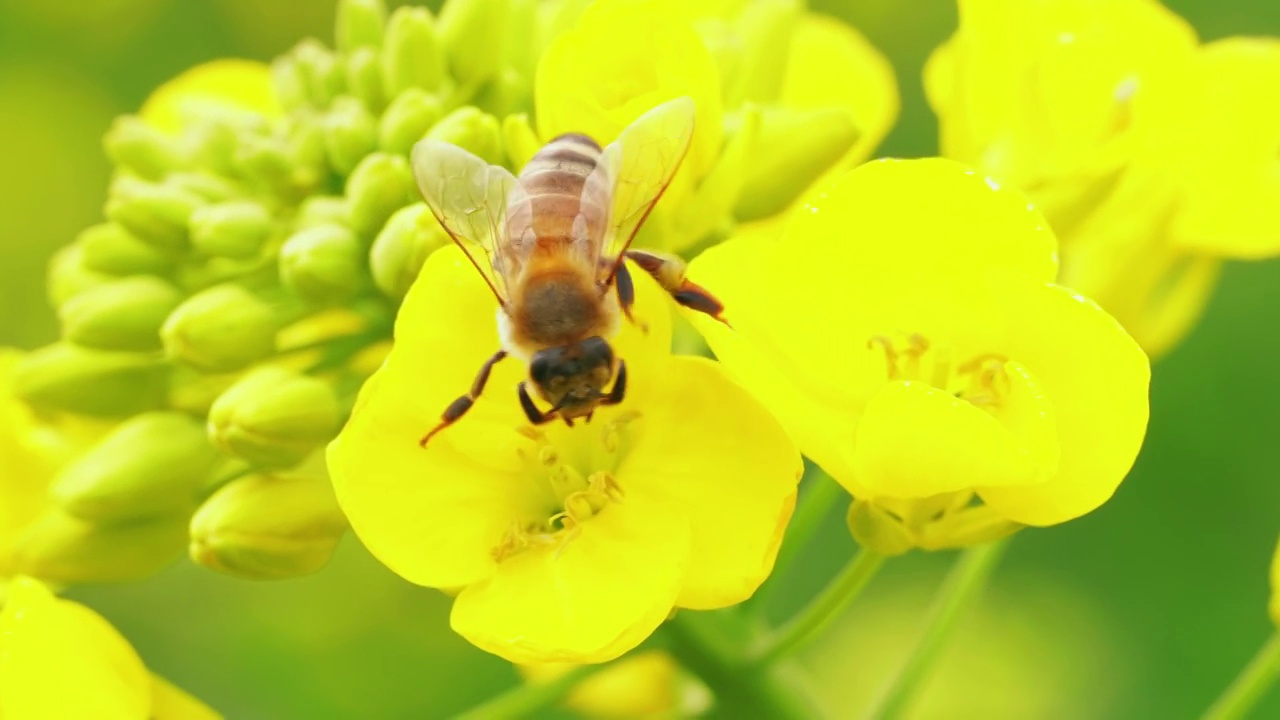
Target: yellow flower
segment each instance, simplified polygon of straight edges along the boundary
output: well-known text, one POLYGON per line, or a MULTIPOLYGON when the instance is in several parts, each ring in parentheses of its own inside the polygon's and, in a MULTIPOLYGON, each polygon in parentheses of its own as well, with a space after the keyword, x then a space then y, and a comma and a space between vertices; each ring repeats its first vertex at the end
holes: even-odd
POLYGON ((647 0, 603 0, 590 6, 572 29, 558 35, 538 64, 535 85, 535 102, 538 132, 545 141, 565 132, 585 133, 603 145, 614 140, 626 126, 662 102, 685 96, 694 100, 697 114, 696 129, 682 175, 700 177, 710 169, 722 146, 722 107, 720 77, 714 61, 693 27, 674 13, 664 12, 665 4, 647 0))
POLYGON ((1025 200, 949 160, 871 162, 840 177, 791 217, 783 239, 756 236, 733 239, 704 253, 691 264, 690 275, 720 295, 734 330, 695 319, 726 368, 764 401, 792 433, 802 450, 842 484, 857 499, 850 519, 856 535, 885 552, 964 545, 1011 532, 1019 525, 1051 525, 1088 513, 1108 499, 1133 463, 1147 426, 1148 359, 1117 323, 1093 303, 1054 283, 1056 241, 1041 217, 1025 200))
POLYGON ((36 422, 27 406, 16 399, 12 391, 12 376, 23 354, 18 351, 0 348, 0 577, 11 573, 13 543, 25 528, 39 516, 47 503, 47 490, 57 466, 55 459, 44 445, 50 438, 37 432, 36 422))
MULTIPOLYGON (((566 697, 564 703, 569 708, 589 718, 632 718, 669 716, 676 711, 681 699, 678 695, 680 677, 678 663, 668 654, 658 650, 650 650, 630 656, 579 683, 566 697)), ((518 666, 518 670, 531 683, 548 682, 570 671, 575 665, 554 663, 550 664, 518 666)))
POLYGON ((10 720, 49 718, 99 718, 103 720, 202 720, 220 718, 219 714, 160 678, 150 675, 135 651, 105 619, 81 604, 56 598, 46 587, 31 578, 17 577, 9 585, 0 618, 0 716, 10 720))
POLYGON ((1275 158, 1280 146, 1280 109, 1272 90, 1280 80, 1280 43, 1274 40, 1234 38, 1201 46, 1189 24, 1152 0, 1019 2, 1015 1, 962 1, 960 29, 929 61, 924 77, 928 96, 940 119, 942 152, 1027 193, 1042 209, 1062 239, 1062 282, 1092 297, 1116 317, 1152 356, 1166 352, 1190 330, 1215 286, 1221 259, 1254 259, 1280 254, 1280 184, 1275 158))
POLYGON ((637 316, 648 325, 648 335, 627 324, 611 344, 628 369, 627 396, 619 406, 599 408, 593 421, 570 428, 558 423, 531 430, 520 408, 515 388, 527 370, 516 360, 498 364, 474 409, 422 449, 417 442, 446 406, 469 387, 478 368, 498 347, 492 294, 462 254, 450 246, 430 255, 397 318, 396 342, 384 366, 366 383, 348 424, 329 448, 329 466, 339 501, 356 533, 375 556, 404 578, 421 585, 458 590, 450 621, 454 629, 479 647, 519 663, 606 661, 636 646, 666 619, 673 608, 719 608, 747 599, 770 572, 783 529, 793 507, 800 463, 793 445, 771 416, 709 360, 669 355, 670 315, 663 292, 643 273, 636 272, 637 316))
POLYGON ((245 60, 223 59, 193 67, 167 82, 151 94, 144 103, 139 115, 158 130, 176 134, 194 118, 206 118, 210 115, 276 117, 282 113, 271 82, 270 69, 263 63, 245 60))

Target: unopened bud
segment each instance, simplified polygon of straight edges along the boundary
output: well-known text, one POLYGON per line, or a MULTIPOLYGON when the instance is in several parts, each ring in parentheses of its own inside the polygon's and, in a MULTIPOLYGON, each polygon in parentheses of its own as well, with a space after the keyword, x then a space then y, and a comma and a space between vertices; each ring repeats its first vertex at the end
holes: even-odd
POLYGON ((209 442, 203 424, 186 414, 175 412, 153 412, 136 416, 120 424, 87 452, 59 473, 51 488, 52 497, 68 513, 85 520, 103 524, 186 512, 195 503, 197 492, 217 463, 219 455, 209 442))
POLYGON ((824 172, 842 158, 858 138, 859 132, 848 113, 836 108, 801 110, 786 108, 771 108, 764 111, 757 149, 753 154, 735 210, 738 220, 748 221, 773 215, 789 206, 824 172))
POLYGON ((20 398, 38 406, 80 414, 102 417, 126 416, 158 407, 163 402, 168 368, 152 355, 126 352, 92 350, 61 341, 37 350, 29 354, 18 367, 13 382, 14 393, 20 398))
POLYGON ((391 14, 382 51, 382 69, 388 97, 393 97, 407 88, 416 87, 431 91, 438 89, 445 78, 445 58, 435 23, 429 9, 417 7, 400 7, 391 14))
POLYGON ((406 157, 377 152, 366 157, 353 172, 347 182, 346 195, 350 204, 352 226, 361 237, 372 239, 392 213, 411 202, 416 191, 413 175, 406 157))
POLYGON ((173 139, 137 117, 126 115, 117 118, 104 137, 104 147, 109 158, 118 166, 126 168, 139 176, 152 180, 159 180, 182 163, 181 154, 173 139))
POLYGON ((282 107, 286 110, 293 110, 304 106, 310 103, 305 81, 295 58, 290 55, 284 55, 276 58, 271 65, 271 73, 272 85, 276 96, 282 107))
POLYGON ((264 367, 249 373, 215 401, 209 413, 209 429, 214 442, 226 452, 256 466, 270 468, 288 467, 299 463, 316 448, 332 439, 341 421, 338 402, 330 385, 318 379, 293 373, 278 367, 264 367))
POLYGON ((58 312, 64 338, 79 345, 104 350, 121 350, 142 352, 159 350, 161 346, 159 331, 166 318, 183 299, 179 290, 168 282, 153 276, 137 275, 126 277, 86 290, 59 306, 58 312))
POLYGON ((308 198, 300 206, 294 222, 297 228, 303 228, 329 224, 350 225, 350 206, 345 197, 316 195, 308 198))
POLYGON ((54 254, 48 266, 46 280, 46 291, 51 304, 57 307, 71 298, 89 289, 114 280, 113 276, 86 267, 84 248, 80 242, 62 247, 54 254))
POLYGON ((369 47, 362 47, 350 53, 345 61, 347 86, 349 93, 360 100, 371 112, 380 112, 386 105, 386 91, 382 71, 381 59, 377 50, 369 47))
POLYGON ((188 224, 193 211, 203 203, 201 198, 183 189, 166 184, 151 183, 135 179, 114 182, 112 195, 105 205, 105 213, 107 218, 121 225, 136 237, 162 251, 177 252, 185 249, 188 242, 188 224))
POLYGON ((183 366, 178 366, 173 369, 170 378, 166 404, 169 408, 198 416, 206 416, 215 400, 240 378, 236 373, 220 374, 208 374, 183 366))
POLYGON ((532 82, 528 77, 511 68, 501 68, 484 86, 475 96, 475 104, 486 108, 497 117, 504 117, 516 113, 524 112, 532 106, 532 82))
POLYGON ((502 124, 502 132, 505 149, 507 154, 515 168, 523 168, 533 156, 543 145, 537 134, 531 126, 528 115, 523 113, 504 117, 502 124))
POLYGON ((296 119, 295 123, 287 129, 287 154, 291 171, 288 177, 289 187, 285 190, 295 196, 305 196, 313 193, 316 188, 328 178, 327 153, 323 128, 320 123, 304 119, 296 119))
POLYGON ((83 250, 82 260, 85 268, 98 272, 116 275, 149 274, 164 274, 171 270, 174 263, 173 256, 137 239, 121 226, 111 223, 104 223, 86 228, 75 241, 83 250))
POLYGON ((272 230, 272 220, 269 211, 259 203, 245 200, 225 202, 201 207, 193 213, 190 226, 191 238, 194 248, 204 254, 235 259, 250 259, 259 255, 272 230))
POLYGON ((351 97, 341 97, 336 100, 324 120, 324 142, 330 166, 340 174, 348 175, 364 157, 376 149, 378 141, 378 129, 376 120, 358 99, 351 97))
POLYGON ((495 76, 501 67, 503 59, 502 49, 507 28, 510 0, 451 0, 442 7, 438 25, 441 40, 445 50, 450 71, 464 84, 480 84, 495 76))
POLYGON ((190 165, 223 175, 233 175, 235 171, 235 157, 238 144, 237 129, 233 123, 225 120, 211 120, 189 128, 184 131, 186 151, 190 158, 190 165))
POLYGON ((141 579, 158 572, 180 556, 187 537, 187 513, 118 524, 101 525, 82 520, 54 508, 26 529, 14 542, 13 563, 17 572, 59 583, 113 582, 141 579))
POLYGON ((428 138, 451 143, 465 149, 492 164, 500 164, 503 158, 502 133, 497 119, 475 107, 465 106, 453 111, 440 120, 427 134, 428 138))
POLYGON ((375 283, 382 292, 392 299, 404 298, 413 283, 427 257, 438 248, 449 243, 451 238, 423 203, 415 203, 396 212, 388 221, 375 240, 370 253, 370 269, 375 283))
POLYGON ((900 555, 912 549, 916 544, 909 531, 903 526, 902 522, 887 511, 871 502, 863 500, 855 500, 850 506, 847 516, 847 523, 853 537, 863 548, 884 556, 900 555))
POLYGON ((229 372, 241 369, 272 354, 275 350, 275 334, 280 324, 277 314, 270 304, 239 285, 223 284, 206 289, 187 299, 168 317, 161 330, 164 347, 170 357, 198 369, 209 372, 229 372))
POLYGON ((379 146, 389 153, 408 154, 413 145, 441 118, 442 107, 439 99, 419 88, 409 88, 402 92, 390 103, 379 122, 379 146))
POLYGON ((345 86, 345 71, 334 54, 317 40, 309 38, 299 43, 292 52, 296 67, 306 93, 312 104, 322 107, 326 106, 345 86))
POLYGON ((235 150, 234 164, 238 173, 244 176, 251 184, 270 192, 285 194, 291 189, 293 168, 287 145, 276 138, 251 134, 242 134, 235 150))
POLYGON ((281 282, 306 302, 321 304, 336 304, 348 300, 362 289, 366 274, 364 262, 365 246, 348 227, 338 225, 320 225, 297 232, 282 245, 279 258, 281 282))
POLYGON ((165 183, 186 191, 208 202, 222 202, 245 195, 243 188, 234 182, 228 179, 209 172, 201 171, 189 171, 170 174, 166 179, 165 183))
POLYGON ((376 47, 382 44, 387 12, 384 3, 379 0, 339 0, 336 12, 335 35, 335 45, 340 52, 348 53, 364 47, 376 47))
POLYGON ((195 514, 190 525, 190 555, 195 562, 212 569, 249 579, 281 579, 309 574, 322 568, 329 560, 348 526, 327 477, 253 475, 232 482, 217 491, 195 514))

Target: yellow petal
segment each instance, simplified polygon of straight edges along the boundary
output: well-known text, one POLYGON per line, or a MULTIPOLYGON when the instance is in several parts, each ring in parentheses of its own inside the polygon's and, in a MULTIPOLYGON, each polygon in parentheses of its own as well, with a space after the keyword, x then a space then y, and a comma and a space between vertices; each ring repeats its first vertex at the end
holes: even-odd
POLYGON ((531 548, 503 561, 493 576, 464 590, 455 601, 451 618, 452 628, 477 646, 517 663, 567 662, 588 663, 608 661, 637 646, 668 617, 685 577, 689 550, 689 525, 682 513, 638 492, 629 492, 623 502, 612 504, 582 524, 576 536, 563 544, 531 548))
POLYGON ((688 577, 675 603, 681 607, 706 610, 738 603, 748 598, 770 573, 782 533, 791 514, 802 465, 799 454, 783 429, 761 404, 727 377, 719 365, 703 358, 671 357, 664 378, 642 410, 631 448, 616 473, 620 485, 659 498, 689 518, 692 534, 688 577))
POLYGON ((80 604, 55 598, 47 588, 32 579, 19 577, 9 585, 7 600, 0 619, 0 718, 88 718, 145 720, 151 713, 151 683, 148 673, 133 649, 102 617, 80 604))
POLYGON ((886 384, 868 405, 858 431, 852 457, 853 472, 859 485, 867 488, 873 497, 922 498, 981 485, 1010 486, 1036 481, 1036 476, 1027 472, 1015 437, 994 417, 966 401, 921 382, 895 382, 886 384))
POLYGON ((858 162, 869 157, 891 128, 900 108, 895 75, 889 61, 860 34, 846 23, 827 16, 805 13, 798 22, 790 42, 790 50, 779 101, 784 106, 806 108, 840 107, 850 113, 859 132, 859 139, 847 155, 846 161, 858 162))
POLYGON ((269 117, 279 116, 281 111, 272 85, 268 66, 260 62, 234 59, 224 59, 203 64, 187 70, 163 85, 151 94, 144 103, 140 112, 141 117, 154 127, 165 132, 176 133, 194 118, 211 114, 232 116, 254 113, 269 117))
POLYGON ((1257 259, 1280 254, 1280 99, 1274 89, 1280 86, 1280 39, 1236 37, 1206 45, 1183 73, 1171 73, 1149 99, 1153 107, 1138 106, 1134 112, 1146 111, 1140 118, 1153 125, 1148 148, 1161 168, 1174 163, 1184 191, 1172 230, 1174 240, 1189 250, 1230 258, 1257 259))
POLYGON ((152 674, 152 720, 221 720, 222 715, 158 675, 152 674))
POLYGON ((1060 449, 1059 471, 1048 481, 1035 486, 979 489, 984 501, 1009 519, 1029 525, 1048 525, 1063 522, 1091 511, 1109 499, 1130 468, 1143 442, 1148 418, 1149 361, 1124 328, 1095 304, 1062 287, 1025 285, 1010 290, 1008 334, 999 350, 1023 364, 1036 378, 1053 405, 1060 449))
MULTIPOLYGON (((667 653, 658 649, 636 653, 579 683, 564 700, 566 706, 590 718, 632 718, 661 716, 672 712, 676 708, 678 663, 667 653)), ((518 671, 533 683, 548 682, 572 670, 573 664, 552 664, 519 666, 518 671)))
POLYGON ((47 489, 56 467, 49 457, 40 451, 33 439, 33 434, 36 430, 30 410, 12 395, 11 379, 23 355, 18 351, 0 348, 0 575, 4 570, 7 563, 8 546, 29 523, 35 520, 47 502, 47 489))
MULTIPOLYGON (((456 397, 466 394, 483 363, 500 347, 496 326, 497 303, 481 277, 456 247, 449 246, 429 256, 397 316, 396 342, 383 367, 365 384, 350 421, 329 449, 328 462, 339 502, 358 536, 376 557, 408 580, 435 588, 464 585, 487 576, 495 565, 490 554, 515 520, 543 520, 558 509, 540 483, 529 482, 519 451, 529 443, 518 431, 529 425, 518 404, 516 387, 528 371, 518 359, 509 358, 496 365, 482 396, 465 416, 420 448, 419 439, 439 422, 441 414, 456 397)), ((642 271, 633 271, 637 293, 636 315, 649 324, 648 335, 626 324, 612 347, 629 365, 628 406, 642 401, 648 387, 659 379, 655 367, 670 345, 670 317, 667 296, 642 271)))

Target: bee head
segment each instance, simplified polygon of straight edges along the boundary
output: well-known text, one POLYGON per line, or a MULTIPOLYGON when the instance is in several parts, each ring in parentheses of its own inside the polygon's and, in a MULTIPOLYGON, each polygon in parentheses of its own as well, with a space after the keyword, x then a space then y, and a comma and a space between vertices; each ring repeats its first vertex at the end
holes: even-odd
POLYGON ((604 396, 603 390, 612 378, 614 371, 614 354, 607 342, 599 336, 594 336, 572 344, 544 349, 534 354, 529 367, 530 377, 540 396, 564 417, 573 418, 589 414, 604 396))

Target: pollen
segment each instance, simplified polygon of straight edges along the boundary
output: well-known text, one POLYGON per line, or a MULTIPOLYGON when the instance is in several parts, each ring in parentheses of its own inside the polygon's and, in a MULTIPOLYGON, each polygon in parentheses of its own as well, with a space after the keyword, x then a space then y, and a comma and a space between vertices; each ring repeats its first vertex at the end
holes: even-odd
POLYGON ((919 332, 897 337, 882 335, 874 336, 867 341, 868 350, 882 354, 885 364, 887 379, 895 381, 924 381, 982 408, 995 409, 1001 405, 1009 393, 1010 381, 1005 367, 1008 359, 1001 355, 990 353, 969 357, 957 365, 953 361, 954 353, 949 347, 932 343, 919 332))

